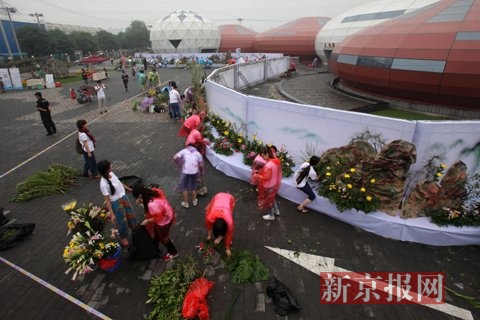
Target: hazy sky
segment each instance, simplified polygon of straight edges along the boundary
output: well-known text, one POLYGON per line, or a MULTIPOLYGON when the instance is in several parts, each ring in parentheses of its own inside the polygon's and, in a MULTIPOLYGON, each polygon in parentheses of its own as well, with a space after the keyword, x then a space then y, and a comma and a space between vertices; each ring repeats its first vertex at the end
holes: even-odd
POLYGON ((35 13, 43 13, 41 21, 57 23, 100 27, 108 31, 117 32, 125 29, 132 20, 142 20, 148 25, 152 25, 175 10, 190 10, 214 22, 218 25, 237 23, 239 18, 244 19, 241 24, 256 31, 261 32, 301 17, 319 16, 332 18, 343 12, 372 1, 370 0, 246 0, 241 1, 221 0, 97 0, 9 0, 0 2, 5 2, 11 7, 16 7, 18 12, 13 15, 12 19, 22 21, 36 22, 36 18, 28 15, 35 13))

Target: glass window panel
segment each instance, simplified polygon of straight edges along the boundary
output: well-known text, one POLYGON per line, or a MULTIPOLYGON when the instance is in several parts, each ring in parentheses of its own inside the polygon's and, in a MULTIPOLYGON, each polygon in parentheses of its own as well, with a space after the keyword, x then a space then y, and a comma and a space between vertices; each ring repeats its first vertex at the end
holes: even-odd
POLYGON ((405 59, 394 59, 392 64, 391 69, 402 70, 406 70, 426 72, 430 72, 443 73, 446 61, 440 60, 427 60, 405 59))
POLYGON ((362 56, 358 58, 357 64, 358 66, 362 66, 378 68, 383 68, 387 69, 391 67, 392 62, 393 58, 377 57, 362 56))
POLYGON ((358 56, 356 55, 344 55, 340 54, 338 57, 337 62, 340 63, 356 65, 357 64, 358 56))
POLYGON ((480 32, 458 32, 455 40, 480 40, 480 32))

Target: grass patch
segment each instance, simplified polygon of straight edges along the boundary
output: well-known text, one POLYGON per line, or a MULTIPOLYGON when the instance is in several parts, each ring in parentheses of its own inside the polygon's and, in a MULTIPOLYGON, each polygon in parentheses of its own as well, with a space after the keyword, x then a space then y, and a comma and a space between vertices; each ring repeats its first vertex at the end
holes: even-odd
POLYGON ((56 81, 61 83, 62 85, 67 84, 78 82, 82 81, 82 78, 81 73, 70 73, 70 76, 65 78, 56 79, 56 81))
POLYGON ((415 112, 396 109, 392 109, 388 108, 389 109, 384 109, 373 112, 370 114, 381 116, 400 119, 409 120, 449 120, 449 118, 442 116, 426 114, 415 112))
POLYGON ((16 186, 17 196, 10 201, 15 202, 24 202, 34 198, 50 195, 59 194, 63 194, 68 191, 76 180, 79 173, 78 170, 62 164, 51 164, 46 171, 40 171, 36 172, 23 181, 16 186))

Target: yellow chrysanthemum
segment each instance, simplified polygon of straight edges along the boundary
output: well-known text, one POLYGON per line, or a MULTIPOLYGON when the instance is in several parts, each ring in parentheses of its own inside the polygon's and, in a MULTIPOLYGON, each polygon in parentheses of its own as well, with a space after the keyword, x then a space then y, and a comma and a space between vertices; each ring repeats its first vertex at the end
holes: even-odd
POLYGON ((353 185, 352 187, 352 184, 347 184, 347 187, 350 189, 352 189, 353 185))
POLYGON ((69 229, 73 229, 75 227, 75 223, 71 221, 69 221, 68 220, 67 225, 69 229))
POLYGON ((350 171, 351 172, 353 173, 357 170, 355 168, 351 168, 350 171))
POLYGON ((101 242, 100 241, 99 246, 102 250, 103 249, 105 248, 105 245, 101 242))
POLYGON ((371 201, 372 199, 372 197, 371 196, 367 196, 366 199, 367 201, 371 201))
POLYGON ((442 173, 441 172, 437 172, 436 175, 437 177, 441 177, 442 175, 442 173))
POLYGON ((253 135, 252 139, 255 141, 257 137, 255 136, 257 135, 253 135))
POLYGON ((350 178, 350 175, 349 174, 345 174, 344 177, 344 178, 348 178, 346 179, 350 178))
POLYGON ((262 140, 259 140, 258 144, 259 143, 261 146, 263 144, 262 140))
POLYGON ((227 136, 229 135, 229 131, 227 129, 225 132, 224 130, 224 135, 227 136))
POLYGON ((243 141, 241 138, 238 138, 237 141, 240 145, 243 141))
POLYGON ((371 184, 372 182, 372 184, 376 182, 376 180, 372 178, 370 181, 371 184))
POLYGON ((331 173, 330 172, 326 172, 326 176, 331 176, 331 173))
POLYGON ((75 209, 77 202, 75 201, 73 201, 63 206, 64 211, 71 211, 75 209))
POLYGON ((363 186, 360 190, 362 192, 366 192, 366 190, 363 186))
POLYGON ((447 167, 445 163, 444 165, 443 163, 439 166, 443 169, 445 169, 447 167))

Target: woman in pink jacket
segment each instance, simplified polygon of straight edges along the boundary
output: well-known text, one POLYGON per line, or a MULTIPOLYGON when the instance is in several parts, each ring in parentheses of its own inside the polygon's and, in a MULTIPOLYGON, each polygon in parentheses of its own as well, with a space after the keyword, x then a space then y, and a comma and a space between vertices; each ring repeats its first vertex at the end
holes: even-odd
POLYGON ((208 232, 207 240, 211 240, 213 231, 214 243, 219 244, 223 239, 225 246, 227 256, 231 256, 231 248, 234 228, 233 217, 233 211, 236 203, 235 199, 230 193, 217 193, 212 199, 206 208, 206 219, 205 221, 208 232))
POLYGON ((163 190, 155 188, 146 188, 143 184, 139 183, 133 187, 132 195, 136 198, 137 204, 143 204, 145 212, 145 218, 141 225, 145 225, 151 235, 157 242, 160 241, 167 249, 168 253, 163 258, 164 261, 168 261, 174 259, 178 256, 178 253, 170 238, 170 229, 176 220, 175 213, 165 196, 163 190))

